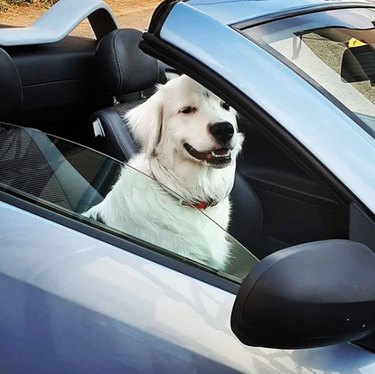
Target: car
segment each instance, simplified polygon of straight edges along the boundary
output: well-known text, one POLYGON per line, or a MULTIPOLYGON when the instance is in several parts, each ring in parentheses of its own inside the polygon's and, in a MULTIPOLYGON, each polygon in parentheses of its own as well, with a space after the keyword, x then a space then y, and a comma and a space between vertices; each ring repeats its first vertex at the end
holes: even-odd
MULTIPOLYGON (((2 300, 0 311, 0 371, 6 373, 122 373, 126 372, 279 373, 375 373, 375 54, 375 3, 363 0, 247 0, 207 0, 163 1, 155 10, 147 32, 119 28, 109 6, 99 0, 60 0, 29 28, 0 26, 0 285, 2 300), (102 200, 111 188, 128 159, 139 150, 123 119, 125 113, 152 95, 156 87, 177 75, 186 73, 237 110, 239 127, 246 137, 238 160, 235 183, 231 194, 232 217, 227 236, 232 245, 232 263, 223 270, 213 268, 87 218, 81 214, 102 200), (89 19, 96 38, 68 35, 85 18, 89 19)), ((207 225, 217 225, 207 219, 207 225)))

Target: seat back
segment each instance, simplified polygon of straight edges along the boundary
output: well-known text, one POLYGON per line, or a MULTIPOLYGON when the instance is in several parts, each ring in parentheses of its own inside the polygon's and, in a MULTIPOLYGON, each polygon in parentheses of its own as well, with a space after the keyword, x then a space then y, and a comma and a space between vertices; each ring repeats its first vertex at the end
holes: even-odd
POLYGON ((119 160, 128 160, 138 149, 129 131, 122 131, 124 126, 123 115, 130 109, 140 104, 146 98, 152 94, 156 83, 164 82, 165 78, 160 72, 158 61, 142 52, 138 47, 143 32, 132 29, 120 29, 112 32, 103 37, 97 47, 95 58, 95 78, 98 86, 102 93, 113 98, 114 105, 99 110, 92 115, 89 120, 89 144, 94 148, 119 160))
POLYGON ((139 49, 138 45, 142 37, 142 32, 134 29, 120 29, 111 32, 101 39, 97 47, 95 55, 95 78, 98 86, 104 94, 110 95, 117 98, 119 102, 140 99, 143 91, 151 88, 161 79, 159 69, 158 61, 152 57, 147 55, 139 49))
POLYGON ((22 85, 18 70, 14 62, 7 52, 0 47, 0 121, 9 121, 17 117, 17 115, 21 112, 23 99, 22 89, 22 85))
POLYGON ((259 200, 254 190, 242 175, 237 170, 235 177, 235 182, 230 195, 230 200, 232 205, 230 222, 228 232, 235 238, 253 254, 259 258, 264 257, 262 228, 263 226, 263 210, 259 200))

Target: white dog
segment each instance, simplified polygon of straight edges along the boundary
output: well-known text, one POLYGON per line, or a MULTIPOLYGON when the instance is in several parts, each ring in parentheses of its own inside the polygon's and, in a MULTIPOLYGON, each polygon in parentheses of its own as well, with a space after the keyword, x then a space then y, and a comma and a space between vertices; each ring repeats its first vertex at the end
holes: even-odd
POLYGON ((184 75, 159 86, 157 92, 144 103, 131 110, 125 118, 135 138, 142 148, 142 152, 134 157, 124 167, 118 180, 110 192, 101 203, 84 214, 116 229, 217 269, 223 268, 229 259, 229 244, 226 239, 225 231, 229 224, 230 205, 228 197, 233 185, 235 172, 235 162, 243 141, 243 135, 238 132, 235 111, 218 97, 190 78, 184 75), (204 215, 211 218, 216 224, 204 215))

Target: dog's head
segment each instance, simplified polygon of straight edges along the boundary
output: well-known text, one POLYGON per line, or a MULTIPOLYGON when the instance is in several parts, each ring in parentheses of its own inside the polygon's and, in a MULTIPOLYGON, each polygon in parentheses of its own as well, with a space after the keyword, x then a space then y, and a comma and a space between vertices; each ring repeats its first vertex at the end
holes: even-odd
POLYGON ((129 112, 126 119, 135 138, 140 144, 147 157, 156 157, 160 159, 164 157, 177 159, 182 162, 188 162, 212 168, 224 168, 234 163, 243 143, 243 135, 238 132, 236 113, 229 105, 195 81, 185 75, 169 80, 165 85, 159 86, 156 93, 144 103, 129 112))

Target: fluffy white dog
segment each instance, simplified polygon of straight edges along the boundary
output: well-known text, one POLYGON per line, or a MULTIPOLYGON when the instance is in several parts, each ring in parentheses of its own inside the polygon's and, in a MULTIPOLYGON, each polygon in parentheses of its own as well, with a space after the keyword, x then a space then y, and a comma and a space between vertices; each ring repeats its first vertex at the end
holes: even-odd
POLYGON ((126 115, 126 120, 135 138, 143 150, 125 165, 118 180, 110 192, 101 203, 90 209, 85 215, 126 233, 217 269, 224 268, 230 257, 229 244, 226 239, 225 231, 229 224, 230 206, 228 196, 233 186, 234 181, 236 158, 241 149, 243 135, 237 131, 236 112, 218 97, 184 74, 158 87, 157 92, 144 103, 133 109, 126 115))

